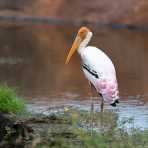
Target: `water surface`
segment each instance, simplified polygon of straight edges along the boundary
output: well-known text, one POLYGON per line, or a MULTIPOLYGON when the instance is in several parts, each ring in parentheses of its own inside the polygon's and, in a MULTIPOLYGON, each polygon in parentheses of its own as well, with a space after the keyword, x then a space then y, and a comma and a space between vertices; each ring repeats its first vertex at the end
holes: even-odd
MULTIPOLYGON (((35 106, 40 108, 47 106, 72 105, 79 108, 90 109, 90 93, 88 83, 83 74, 80 67, 80 61, 79 57, 76 53, 69 65, 64 65, 65 58, 75 36, 79 26, 65 25, 41 24, 22 24, 0 23, 0 83, 6 83, 7 85, 17 87, 20 95, 22 95, 30 104, 34 104, 32 108, 35 106)), ((120 116, 118 118, 133 117, 137 125, 148 129, 147 121, 148 123, 148 70, 147 66, 148 60, 148 32, 124 29, 114 29, 110 27, 96 27, 91 26, 94 35, 90 44, 91 45, 101 48, 111 58, 114 63, 116 68, 121 98, 121 102, 118 108, 114 109, 106 105, 106 109, 112 109, 120 116)), ((99 100, 95 99, 95 105, 96 111, 99 111, 99 100)))

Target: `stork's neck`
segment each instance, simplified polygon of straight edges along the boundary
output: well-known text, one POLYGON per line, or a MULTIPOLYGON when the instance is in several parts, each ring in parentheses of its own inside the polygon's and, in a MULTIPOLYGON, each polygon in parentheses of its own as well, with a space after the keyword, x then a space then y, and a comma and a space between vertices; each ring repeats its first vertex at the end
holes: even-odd
POLYGON ((85 49, 85 48, 88 44, 89 43, 92 36, 92 32, 88 32, 85 39, 82 41, 78 49, 78 53, 81 54, 85 49))

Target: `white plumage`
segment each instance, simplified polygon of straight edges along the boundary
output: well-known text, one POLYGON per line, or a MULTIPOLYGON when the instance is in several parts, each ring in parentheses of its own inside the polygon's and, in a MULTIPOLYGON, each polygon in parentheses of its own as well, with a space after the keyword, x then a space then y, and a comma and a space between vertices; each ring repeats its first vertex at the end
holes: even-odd
POLYGON ((90 69, 98 74, 98 78, 97 78, 86 70, 87 69, 82 68, 85 75, 89 82, 91 82, 95 88, 96 88, 97 92, 101 93, 105 100, 109 102, 109 103, 113 103, 117 98, 118 100, 118 88, 117 84, 116 75, 115 69, 113 64, 109 57, 103 52, 99 49, 95 47, 89 46, 79 54, 81 55, 82 63, 83 64, 87 65, 90 69), (101 87, 100 85, 105 85, 101 87), (104 84, 102 84, 103 82, 104 80, 104 84))
POLYGON ((119 91, 118 90, 118 86, 116 77, 116 73, 114 65, 110 58, 101 50, 95 47, 91 46, 87 46, 92 36, 92 32, 87 28, 86 27, 82 27, 79 31, 71 49, 69 53, 66 61, 67 64, 75 51, 76 49, 81 57, 83 71, 85 75, 88 80, 95 88, 98 93, 101 94, 104 100, 109 103, 113 106, 116 106, 116 103, 118 103, 119 96, 118 95, 119 91))

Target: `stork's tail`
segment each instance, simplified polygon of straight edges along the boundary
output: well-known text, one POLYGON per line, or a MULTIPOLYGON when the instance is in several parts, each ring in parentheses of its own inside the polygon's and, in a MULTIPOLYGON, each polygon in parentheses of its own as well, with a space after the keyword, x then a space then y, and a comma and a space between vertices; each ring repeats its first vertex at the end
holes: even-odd
POLYGON ((118 99, 116 100, 112 103, 110 105, 114 107, 116 107, 116 104, 119 104, 119 100, 118 99))

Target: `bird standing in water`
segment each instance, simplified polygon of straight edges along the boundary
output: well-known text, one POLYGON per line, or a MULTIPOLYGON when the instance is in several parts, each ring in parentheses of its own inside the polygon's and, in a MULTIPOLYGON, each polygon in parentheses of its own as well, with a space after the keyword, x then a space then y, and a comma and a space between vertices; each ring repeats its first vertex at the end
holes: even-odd
POLYGON ((87 46, 93 34, 92 33, 87 27, 81 27, 78 32, 76 37, 70 50, 67 57, 65 64, 68 64, 72 56, 75 52, 76 51, 78 52, 81 58, 82 65, 82 69, 85 75, 85 76, 88 80, 91 87, 91 88, 95 88, 97 92, 101 97, 101 111, 103 111, 104 101, 105 101, 111 105, 113 106, 117 106, 115 105, 120 102, 118 101, 119 97, 119 94, 117 81, 116 76, 116 72, 114 66, 114 65, 109 57, 101 50, 95 47, 91 46, 87 46))

